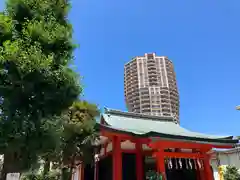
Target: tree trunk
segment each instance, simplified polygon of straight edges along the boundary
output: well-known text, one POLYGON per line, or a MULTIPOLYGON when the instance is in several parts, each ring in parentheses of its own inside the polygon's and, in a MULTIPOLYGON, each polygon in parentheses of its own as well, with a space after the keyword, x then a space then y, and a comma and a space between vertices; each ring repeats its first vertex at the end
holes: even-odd
POLYGON ((50 168, 50 162, 48 158, 45 158, 44 162, 45 160, 44 165, 43 174, 44 178, 47 174, 48 175, 50 168))
POLYGON ((4 156, 3 166, 1 174, 0 180, 6 180, 6 177, 8 173, 20 173, 20 169, 19 164, 18 164, 16 159, 14 158, 14 154, 10 153, 5 153, 4 156))
POLYGON ((61 171, 61 180, 70 180, 72 179, 73 169, 75 165, 75 159, 76 155, 74 155, 71 159, 70 164, 67 164, 69 165, 63 167, 61 171))

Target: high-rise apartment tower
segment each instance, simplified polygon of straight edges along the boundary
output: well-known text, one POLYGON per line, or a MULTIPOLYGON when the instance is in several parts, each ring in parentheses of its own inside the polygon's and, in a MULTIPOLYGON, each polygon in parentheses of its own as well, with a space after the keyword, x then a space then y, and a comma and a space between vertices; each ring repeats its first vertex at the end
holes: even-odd
POLYGON ((127 106, 129 112, 133 112, 146 114, 160 116, 170 116, 176 118, 177 121, 179 121, 179 95, 177 86, 176 81, 176 77, 172 61, 165 56, 158 56, 154 53, 147 54, 147 53, 143 56, 138 56, 134 58, 129 62, 125 64, 124 69, 124 83, 125 99, 127 106))

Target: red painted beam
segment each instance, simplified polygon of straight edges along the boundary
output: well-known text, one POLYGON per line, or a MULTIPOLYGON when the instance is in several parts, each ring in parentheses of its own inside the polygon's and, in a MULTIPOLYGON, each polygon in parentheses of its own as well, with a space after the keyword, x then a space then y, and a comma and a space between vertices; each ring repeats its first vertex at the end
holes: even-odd
POLYGON ((213 148, 214 146, 210 144, 203 144, 188 142, 176 141, 172 141, 160 140, 158 141, 149 143, 149 146, 154 149, 158 149, 161 148, 159 149, 175 148, 192 149, 200 149, 204 151, 207 151, 213 148))
POLYGON ((204 152, 211 150, 213 148, 218 148, 229 149, 233 147, 230 145, 216 145, 212 144, 196 143, 192 142, 178 141, 176 141, 160 140, 158 141, 149 143, 150 147, 155 148, 159 148, 157 147, 164 148, 175 148, 192 149, 199 149, 203 151, 204 152))
POLYGON ((151 148, 158 149, 159 147, 162 148, 175 148, 194 149, 202 149, 204 152, 209 150, 213 148, 218 148, 229 149, 234 147, 231 145, 220 145, 210 144, 198 143, 182 141, 177 141, 165 140, 159 139, 159 141, 153 142, 152 142, 150 138, 145 138, 135 137, 128 134, 116 132, 109 131, 104 129, 101 129, 101 135, 104 136, 109 137, 107 138, 111 139, 116 136, 120 138, 124 141, 125 140, 130 140, 131 142, 135 142, 137 141, 142 143, 143 144, 147 144, 151 146, 151 148))
MULTIPOLYGON (((191 153, 175 152, 161 152, 160 154, 166 158, 168 157, 179 158, 184 158, 199 159, 203 159, 205 156, 201 154, 195 153, 191 153)), ((159 152, 152 153, 155 155, 153 156, 157 156, 159 152)))

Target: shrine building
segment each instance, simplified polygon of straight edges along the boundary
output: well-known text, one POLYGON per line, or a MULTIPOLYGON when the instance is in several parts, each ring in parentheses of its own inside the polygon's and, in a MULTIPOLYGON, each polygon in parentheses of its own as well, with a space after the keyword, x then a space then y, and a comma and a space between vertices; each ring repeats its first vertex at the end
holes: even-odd
POLYGON ((98 154, 98 159, 95 163, 95 180, 141 180, 150 179, 155 176, 163 180, 213 180, 213 174, 210 162, 210 152, 213 148, 228 149, 233 147, 239 142, 232 137, 234 136, 219 136, 209 135, 191 131, 181 127, 175 119, 170 117, 163 117, 146 115, 115 110, 106 109, 104 113, 102 114, 99 125, 100 137, 100 150, 98 154))

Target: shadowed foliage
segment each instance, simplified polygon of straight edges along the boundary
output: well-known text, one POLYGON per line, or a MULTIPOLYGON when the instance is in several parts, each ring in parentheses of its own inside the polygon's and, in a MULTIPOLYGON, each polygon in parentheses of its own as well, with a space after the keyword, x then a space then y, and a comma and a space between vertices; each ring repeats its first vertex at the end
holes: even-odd
POLYGON ((59 116, 76 100, 81 92, 78 75, 69 67, 73 59, 73 52, 76 46, 73 42, 72 37, 72 28, 67 18, 67 15, 70 8, 70 4, 68 0, 8 0, 4 12, 0 13, 0 154, 4 154, 4 161, 2 177, 3 180, 7 172, 22 172, 29 169, 37 162, 38 156, 54 150, 58 139, 59 128, 58 123, 59 116))
POLYGON ((224 180, 240 180, 240 175, 237 168, 235 167, 227 166, 226 170, 224 174, 224 180))

